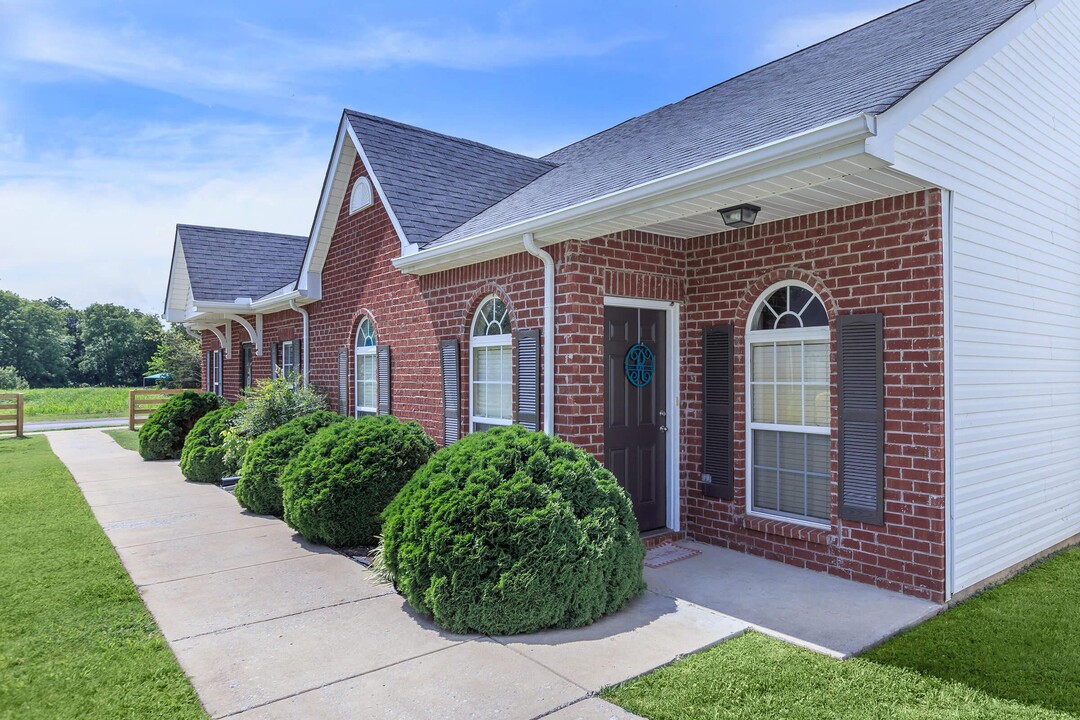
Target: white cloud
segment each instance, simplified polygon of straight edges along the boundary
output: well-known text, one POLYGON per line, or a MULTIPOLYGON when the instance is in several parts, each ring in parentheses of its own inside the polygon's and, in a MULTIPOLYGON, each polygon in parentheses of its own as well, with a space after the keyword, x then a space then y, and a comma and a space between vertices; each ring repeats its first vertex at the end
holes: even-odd
POLYGON ((114 27, 48 10, 46 5, 16 4, 0 0, 0 60, 108 78, 171 93, 201 102, 215 102, 243 108, 252 97, 291 98, 284 111, 300 112, 319 99, 312 79, 324 74, 418 65, 467 70, 490 70, 556 59, 599 56, 642 38, 629 36, 590 38, 573 31, 529 32, 506 30, 482 31, 462 24, 405 27, 350 25, 337 36, 306 37, 273 31, 253 24, 239 24, 228 43, 166 35, 156 35, 135 24, 114 27))
POLYGON ((860 25, 904 5, 908 4, 911 0, 895 0, 891 3, 879 4, 867 9, 826 13, 815 13, 783 18, 771 25, 761 48, 761 56, 766 59, 778 58, 805 48, 860 25))
POLYGON ((176 222, 184 222, 306 235, 309 231, 326 165, 321 145, 313 149, 303 140, 286 142, 277 131, 255 126, 210 127, 152 126, 117 144, 115 156, 82 149, 69 158, 53 158, 0 169, 0 197, 0 287, 33 298, 57 295, 80 307, 93 302, 114 302, 156 313, 161 313, 176 222))

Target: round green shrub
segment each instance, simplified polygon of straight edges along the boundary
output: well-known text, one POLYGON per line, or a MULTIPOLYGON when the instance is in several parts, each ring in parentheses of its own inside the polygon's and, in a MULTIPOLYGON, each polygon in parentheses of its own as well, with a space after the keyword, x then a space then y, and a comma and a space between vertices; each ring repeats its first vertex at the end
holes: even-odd
POLYGON ((472 434, 433 455, 386 509, 380 560, 383 569, 414 608, 448 630, 459 633, 516 634, 548 628, 584 626, 617 609, 644 591, 643 564, 645 551, 629 497, 593 456, 562 440, 514 426, 472 434))
POLYGON ((183 446, 179 464, 181 471, 187 479, 196 482, 216 483, 237 470, 226 462, 223 444, 225 431, 230 427, 237 414, 243 407, 243 402, 210 411, 197 421, 188 434, 183 446))
POLYGON ((319 430, 335 423, 344 421, 345 417, 330 411, 318 411, 293 420, 256 438, 246 451, 238 482, 235 488, 235 496, 243 507, 258 514, 282 516, 284 512, 281 482, 281 475, 288 464, 308 443, 319 430))
POLYGON ((311 541, 338 546, 372 545, 381 527, 381 513, 419 467, 427 461, 435 450, 435 444, 417 422, 404 422, 392 416, 371 416, 358 419, 349 419, 322 429, 288 465, 282 476, 284 516, 286 523, 311 541))
POLYGON ((218 409, 224 404, 224 399, 211 392, 186 391, 173 396, 153 413, 139 431, 139 453, 146 460, 179 459, 187 436, 197 421, 208 412, 218 409))

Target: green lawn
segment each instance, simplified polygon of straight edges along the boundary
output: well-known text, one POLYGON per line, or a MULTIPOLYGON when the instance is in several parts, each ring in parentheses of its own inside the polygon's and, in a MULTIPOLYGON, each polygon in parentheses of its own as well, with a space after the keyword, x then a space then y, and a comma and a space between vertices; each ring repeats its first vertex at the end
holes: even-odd
POLYGON ((42 388, 23 391, 25 419, 27 422, 108 417, 128 417, 128 408, 129 388, 92 387, 90 388, 42 388))
POLYGON ((125 449, 138 452, 138 431, 133 431, 126 429, 118 429, 104 430, 103 432, 113 438, 115 442, 125 449))
POLYGON ((0 718, 27 720, 146 718, 206 718, 192 689, 66 469, 51 452, 44 436, 0 441, 0 607, 0 718))
POLYGON ((858 658, 841 662, 753 632, 606 691, 604 697, 652 720, 784 718, 814 720, 829 718, 859 720, 873 718, 1080 718, 1080 548, 1053 557, 1011 581, 971 599, 858 658))
POLYGON ((1000 586, 979 595, 868 653, 865 657, 877 663, 913 669, 932 676, 957 681, 1000 697, 1080 714, 1080 549, 1072 549, 1056 556, 1000 586))

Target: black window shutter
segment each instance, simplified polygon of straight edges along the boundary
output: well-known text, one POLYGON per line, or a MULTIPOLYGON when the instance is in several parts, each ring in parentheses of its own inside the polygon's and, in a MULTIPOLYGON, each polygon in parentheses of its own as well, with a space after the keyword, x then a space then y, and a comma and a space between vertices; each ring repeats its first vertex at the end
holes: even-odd
POLYGON ((338 412, 343 415, 352 416, 353 412, 349 410, 348 376, 349 370, 349 347, 343 347, 339 349, 338 358, 338 412))
POLYGON ((302 339, 298 338, 293 340, 293 360, 294 372, 302 377, 305 370, 302 360, 302 339))
POLYGON ((534 431, 539 430, 540 382, 540 333, 538 329, 517 331, 516 336, 516 382, 517 408, 514 422, 534 431))
POLYGON ((838 440, 840 515, 841 519, 884 525, 884 410, 883 319, 880 314, 858 314, 838 317, 838 440))
POLYGON ((274 342, 271 347, 271 378, 276 379, 278 375, 278 366, 279 344, 274 342))
POLYGON ((733 413, 734 392, 733 379, 733 326, 727 325, 704 329, 703 339, 703 403, 704 411, 702 440, 703 488, 704 496, 726 500, 734 499, 734 461, 733 444, 734 436, 733 413))
POLYGON ((460 439, 461 429, 459 343, 457 339, 440 341, 440 356, 442 372, 444 428, 444 445, 448 445, 460 439))
POLYGON ((376 349, 377 363, 377 410, 379 415, 391 415, 391 350, 389 345, 377 345, 376 349))

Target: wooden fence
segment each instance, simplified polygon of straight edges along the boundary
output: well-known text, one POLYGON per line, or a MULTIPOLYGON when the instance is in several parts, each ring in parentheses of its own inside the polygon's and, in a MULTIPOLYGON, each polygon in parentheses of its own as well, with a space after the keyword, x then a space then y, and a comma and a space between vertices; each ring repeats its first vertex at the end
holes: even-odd
POLYGON ((0 433, 8 433, 12 432, 18 437, 22 437, 24 428, 24 401, 22 393, 5 393, 0 395, 0 433))
POLYGON ((136 389, 129 392, 129 430, 136 430, 163 404, 169 400, 170 396, 185 392, 181 389, 136 389))

